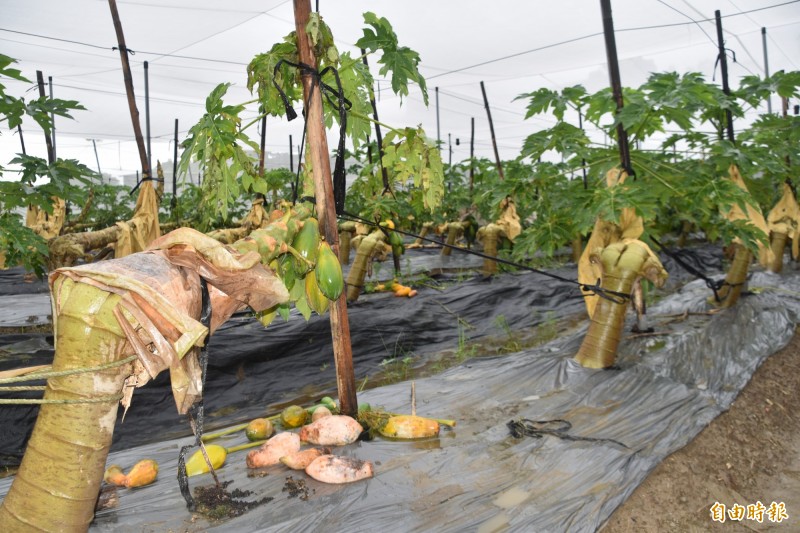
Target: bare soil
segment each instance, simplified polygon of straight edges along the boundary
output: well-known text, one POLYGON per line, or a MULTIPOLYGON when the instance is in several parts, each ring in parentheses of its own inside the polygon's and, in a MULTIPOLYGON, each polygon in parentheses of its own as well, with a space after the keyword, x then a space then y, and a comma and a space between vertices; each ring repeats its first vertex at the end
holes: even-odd
POLYGON ((727 412, 719 416, 687 446, 666 458, 615 512, 602 529, 603 533, 739 531, 800 531, 800 384, 800 336, 798 332, 787 347, 767 359, 756 372, 727 412), (716 503, 725 504, 725 523, 712 520, 711 508, 716 503), (729 513, 734 505, 742 506, 746 515, 740 520, 732 520, 729 513), (758 509, 758 501, 765 507, 760 523, 757 515, 747 519, 747 508, 758 509), (780 514, 770 515, 768 511, 774 501, 779 512, 783 502, 787 518, 780 519, 780 514))

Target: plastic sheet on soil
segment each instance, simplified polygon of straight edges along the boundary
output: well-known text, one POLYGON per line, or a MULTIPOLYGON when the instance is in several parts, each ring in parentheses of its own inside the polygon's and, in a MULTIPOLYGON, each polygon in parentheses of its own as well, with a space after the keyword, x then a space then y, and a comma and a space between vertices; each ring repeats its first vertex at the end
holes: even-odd
MULTIPOLYGON (((274 500, 229 521, 213 524, 186 511, 175 477, 178 449, 193 440, 185 437, 112 452, 108 462, 129 466, 145 456, 159 461, 161 476, 157 484, 132 491, 119 489, 119 507, 99 512, 91 531, 306 531, 335 530, 436 531, 493 531, 506 526, 515 531, 595 531, 666 456, 685 445, 716 416, 726 410, 761 362, 788 343, 795 330, 800 310, 800 274, 788 268, 782 275, 754 272, 748 286, 755 293, 744 296, 736 307, 711 314, 688 314, 708 311, 709 290, 701 280, 692 281, 660 299, 648 309, 651 325, 664 335, 623 339, 616 370, 585 370, 571 360, 586 330, 585 323, 538 347, 496 357, 474 358, 435 376, 416 380, 417 410, 419 415, 457 419, 455 429, 443 429, 438 439, 401 442, 377 439, 337 449, 337 453, 374 461, 376 478, 347 485, 325 485, 308 478, 309 499, 292 498, 283 489, 288 475, 304 478, 304 474, 272 466, 265 477, 248 477, 243 454, 233 454, 219 473, 221 481, 233 480, 231 488, 253 491, 253 500, 271 496, 274 500), (564 419, 572 423, 570 434, 600 441, 570 441, 553 436, 513 438, 506 423, 523 418, 534 420, 564 419)), ((584 308, 577 290, 535 274, 503 275, 489 283, 474 279, 439 292, 428 290, 398 306, 391 295, 374 295, 350 309, 356 371, 377 363, 402 334, 415 350, 452 348, 458 315, 476 328, 469 335, 488 335, 500 313, 515 329, 525 323, 536 324, 548 310, 560 321, 584 308)), ((227 367, 209 369, 219 383, 207 392, 223 407, 243 400, 261 406, 279 396, 284 400, 301 397, 301 386, 313 388, 326 382, 318 362, 330 359, 327 320, 319 319, 306 324, 296 319, 268 331, 256 353, 242 346, 256 328, 243 317, 219 333, 230 335, 228 347, 240 352, 230 356, 245 368, 243 379, 227 367), (251 380, 260 384, 239 398, 232 391, 251 380), (284 350, 299 346, 299 351, 283 358, 284 350)), ((409 383, 403 382, 359 393, 359 399, 395 412, 409 412, 409 383)), ((191 486, 212 484, 210 476, 190 478, 191 486)), ((133 408, 144 403, 149 411, 151 398, 136 394, 133 408)), ((212 341, 212 362, 223 349, 212 341)), ((229 446, 244 440, 241 435, 224 440, 229 446)), ((6 492, 11 480, 1 480, 0 495, 6 492)))

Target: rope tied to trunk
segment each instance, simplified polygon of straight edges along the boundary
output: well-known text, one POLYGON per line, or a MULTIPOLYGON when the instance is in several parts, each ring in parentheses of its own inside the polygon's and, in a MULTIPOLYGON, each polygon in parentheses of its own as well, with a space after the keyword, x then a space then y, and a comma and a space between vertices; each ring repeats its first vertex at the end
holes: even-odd
MULTIPOLYGON (((133 355, 123 359, 90 367, 84 367, 58 371, 40 371, 20 376, 0 379, 0 385, 39 380, 97 372, 114 368, 134 362, 139 356, 133 355)), ((120 400, 124 397, 120 394, 91 398, 45 399, 22 399, 18 398, 8 399, 0 399, 0 405, 34 405, 57 404, 82 404, 115 402, 120 400)), ((47 390, 45 386, 0 386, 0 394, 7 392, 47 390)))
MULTIPOLYGON (((414 238, 438 244, 448 248, 453 249, 517 268, 533 272, 567 283, 577 285, 585 292, 589 292, 602 298, 618 304, 624 304, 631 300, 631 294, 615 291, 601 287, 601 279, 594 284, 584 284, 577 281, 529 266, 498 257, 489 255, 472 249, 466 249, 420 235, 395 228, 391 231, 414 238)), ((339 217, 340 219, 363 223, 370 226, 376 227, 388 235, 387 230, 377 223, 344 211, 339 217)))
POLYGON ((576 436, 567 432, 573 427, 569 421, 561 419, 535 421, 523 418, 518 420, 511 420, 507 424, 511 434, 514 438, 520 438, 524 436, 528 436, 536 439, 540 439, 547 435, 552 436, 569 441, 606 442, 615 444, 624 448, 629 449, 629 447, 623 443, 613 439, 576 436))
POLYGON ((719 280, 715 280, 711 278, 704 273, 687 263, 677 254, 669 250, 660 242, 656 238, 651 236, 650 238, 659 248, 659 250, 663 252, 677 263, 685 270, 694 276, 703 280, 708 288, 712 290, 715 302, 721 302, 718 292, 725 286, 734 287, 744 285, 744 283, 738 283, 734 284, 727 282, 724 278, 719 280))
MULTIPOLYGON (((195 438, 195 443, 181 447, 178 459, 178 482, 180 491, 186 502, 188 511, 193 512, 197 509, 189 488, 185 457, 188 450, 198 445, 218 486, 220 484, 202 441, 204 422, 204 406, 202 395, 199 400, 191 406, 188 415, 191 428, 195 438)), ((201 277, 201 294, 202 304, 200 322, 208 329, 208 333, 204 339, 200 354, 201 376, 202 391, 205 387, 208 358, 208 339, 210 335, 210 327, 212 311, 207 281, 201 277)))
MULTIPOLYGON (((352 104, 345 96, 337 68, 329 66, 319 71, 313 67, 301 62, 295 63, 281 58, 274 67, 272 82, 284 105, 288 121, 292 121, 298 116, 285 93, 276 80, 279 68, 285 64, 299 70, 302 75, 311 76, 312 82, 307 101, 304 102, 304 126, 301 141, 301 154, 302 156, 307 129, 308 115, 306 111, 309 107, 317 86, 333 109, 338 112, 339 124, 339 138, 336 159, 332 178, 335 209, 337 214, 341 214, 344 209, 346 186, 345 161, 345 148, 347 117, 347 110, 352 109, 352 104), (336 88, 326 83, 322 79, 328 72, 332 72, 336 83, 336 88)), ((299 163, 293 187, 293 204, 296 203, 299 192, 299 179, 301 166, 299 163)))

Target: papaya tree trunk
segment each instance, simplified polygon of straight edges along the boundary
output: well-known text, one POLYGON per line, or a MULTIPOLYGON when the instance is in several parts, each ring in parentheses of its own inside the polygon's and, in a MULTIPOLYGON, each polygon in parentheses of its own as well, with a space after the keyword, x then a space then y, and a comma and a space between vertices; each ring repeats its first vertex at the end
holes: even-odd
POLYGON ((340 235, 340 241, 339 260, 342 265, 348 265, 350 261, 351 242, 356 230, 354 222, 348 221, 342 223, 339 225, 340 235))
POLYGON ((714 301, 710 302, 718 307, 723 308, 731 307, 736 304, 746 281, 749 267, 753 257, 751 252, 745 247, 739 244, 734 244, 734 258, 725 279, 725 283, 718 293, 719 301, 714 301))
MULTIPOLYGON (((500 236, 501 227, 495 224, 491 223, 483 228, 482 235, 483 253, 496 258, 498 251, 498 244, 500 236)), ((483 263, 483 267, 482 271, 483 275, 487 277, 492 276, 497 273, 497 262, 493 260, 484 258, 483 263)))
POLYGON ((385 241, 385 235, 380 231, 376 231, 361 240, 352 266, 350 270, 346 281, 347 293, 347 302, 353 302, 357 300, 363 287, 370 260, 378 248, 385 241))
POLYGON ((573 262, 577 264, 579 262, 583 252, 582 238, 580 234, 577 234, 573 239, 571 244, 572 252, 572 258, 573 262))
MULTIPOLYGON (((603 273, 601 287, 607 290, 630 295, 635 282, 643 276, 660 286, 666 281, 666 273, 655 255, 640 241, 614 243, 592 254, 592 262, 599 262, 603 273)), ((612 299, 599 298, 590 322, 588 331, 575 358, 578 363, 587 368, 607 368, 615 363, 617 351, 624 327, 626 313, 628 305, 628 299, 619 301, 611 294, 612 299)))
POLYGON ((197 321, 201 310, 199 272, 208 279, 213 313, 210 327, 212 332, 245 303, 258 312, 289 299, 284 285, 262 266, 284 250, 282 243, 290 242, 297 230, 297 219, 308 216, 307 211, 298 210, 294 217, 287 215, 230 246, 237 254, 195 230, 184 228, 160 238, 154 252, 138 253, 97 266, 61 270, 51 273, 55 342, 54 371, 85 370, 69 376, 49 377, 41 409, 18 472, 0 508, 0 532, 60 531, 86 531, 92 521, 123 390, 133 392, 125 383, 135 376, 137 387, 168 367, 180 412, 185 412, 202 391, 196 384, 200 377, 195 352, 208 330, 197 321))
MULTIPOLYGON (((113 433, 123 382, 132 372, 130 364, 107 370, 48 379, 44 400, 94 401, 107 398, 96 403, 46 404, 42 406, 19 470, 0 510, 0 530, 7 532, 54 531, 86 531, 91 522, 113 433)), ((123 360, 126 338, 113 312, 121 298, 90 285, 66 280, 73 285, 59 312, 55 337, 56 355, 53 362, 53 371, 83 368, 123 360)))
POLYGON ((680 248, 685 247, 688 241, 688 237, 689 233, 693 226, 691 222, 687 221, 682 221, 680 233, 676 244, 680 248))
POLYGON ((452 222, 447 225, 448 233, 446 241, 447 246, 442 247, 441 255, 446 256, 451 255, 452 249, 450 246, 455 246, 457 240, 460 233, 463 229, 461 223, 456 222, 452 222))
POLYGON ((770 245, 774 255, 773 261, 769 265, 769 270, 775 273, 780 273, 782 270, 784 253, 788 238, 787 233, 773 232, 770 245))
POLYGON ((430 222, 423 223, 423 225, 418 237, 410 247, 418 247, 424 245, 424 239, 430 231, 434 224, 430 222))

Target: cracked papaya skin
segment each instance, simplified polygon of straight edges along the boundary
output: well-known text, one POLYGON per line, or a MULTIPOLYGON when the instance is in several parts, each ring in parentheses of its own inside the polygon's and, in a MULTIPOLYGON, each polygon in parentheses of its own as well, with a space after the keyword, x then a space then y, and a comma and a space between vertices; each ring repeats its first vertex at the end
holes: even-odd
POLYGON ((315 271, 316 279, 319 289, 325 297, 332 301, 337 300, 343 291, 344 285, 343 273, 338 259, 327 242, 322 241, 319 246, 319 249, 315 271))

